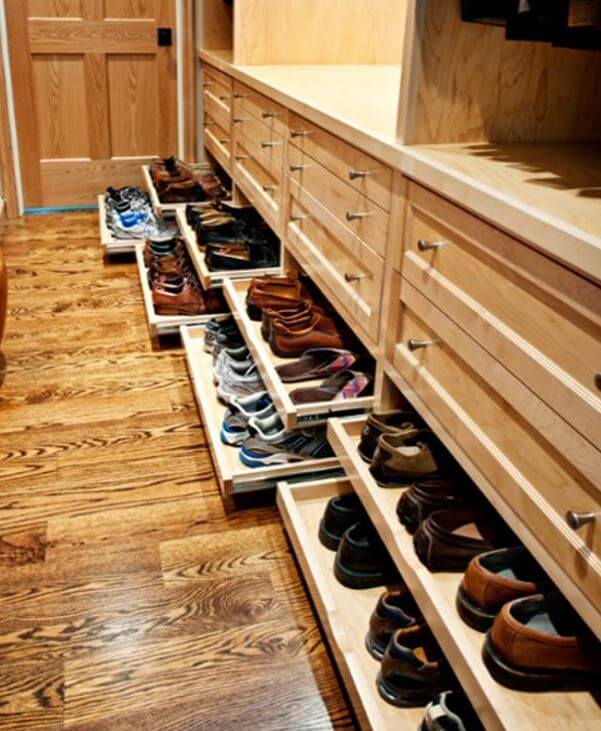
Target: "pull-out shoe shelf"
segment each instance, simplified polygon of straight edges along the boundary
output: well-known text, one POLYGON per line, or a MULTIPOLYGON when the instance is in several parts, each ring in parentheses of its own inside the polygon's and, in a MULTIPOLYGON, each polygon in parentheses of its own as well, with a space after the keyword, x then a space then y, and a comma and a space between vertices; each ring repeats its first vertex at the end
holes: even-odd
POLYGON ((487 729, 560 731, 566 729, 591 731, 598 723, 598 706, 591 694, 558 692, 532 693, 512 691, 497 683, 489 673, 483 662, 482 651, 485 635, 474 630, 462 621, 455 606, 456 593, 463 576, 461 573, 431 573, 418 559, 413 546, 413 538, 397 518, 396 509, 400 496, 406 488, 380 488, 357 451, 365 417, 346 419, 333 419, 328 422, 328 438, 350 482, 391 555, 403 580, 411 592, 467 694, 487 729))
POLYGON ((221 439, 221 429, 226 407, 218 398, 216 386, 213 379, 214 363, 212 354, 205 352, 204 347, 205 330, 203 326, 187 326, 180 329, 190 376, 198 407, 209 442, 218 481, 223 494, 228 495, 274 488, 279 480, 286 479, 293 481, 312 479, 317 472, 326 476, 340 473, 339 464, 337 458, 316 459, 282 465, 274 465, 256 468, 249 467, 240 462, 239 449, 223 443, 221 439))
MULTIPOLYGON (((164 316, 156 314, 153 304, 152 291, 149 283, 148 272, 144 260, 144 243, 137 242, 135 248, 136 259, 145 312, 151 337, 157 337, 166 335, 179 334, 181 325, 206 323, 214 317, 219 317, 219 314, 185 315, 164 316)), ((225 312, 221 314, 224 317, 229 313, 225 312)))
POLYGON ((118 239, 114 237, 107 224, 106 215, 106 205, 104 195, 98 195, 98 201, 99 219, 100 241, 105 250, 108 255, 114 254, 131 253, 135 252, 135 247, 140 243, 140 239, 118 239))
POLYGON ((205 254, 198 249, 196 233, 187 221, 185 208, 177 210, 176 218, 181 234, 200 281, 205 289, 223 286, 224 279, 240 279, 271 275, 277 275, 282 273, 281 266, 277 267, 214 271, 209 270, 205 261, 205 254))
POLYGON ((319 386, 323 381, 319 380, 288 384, 283 383, 276 370, 278 365, 291 362, 291 359, 284 359, 274 355, 268 343, 264 342, 261 332, 261 323, 251 320, 246 309, 246 297, 250 284, 248 280, 228 280, 224 281, 224 294, 247 345, 256 363, 265 385, 271 396, 281 419, 287 429, 291 430, 324 423, 331 415, 347 415, 360 413, 372 409, 374 402, 374 396, 359 397, 345 400, 315 402, 307 404, 294 404, 290 396, 291 391, 300 387, 307 388, 319 386))
POLYGON ((377 731, 417 731, 424 715, 421 708, 400 709, 388 704, 379 695, 375 683, 380 664, 370 656, 365 646, 365 639, 371 614, 384 587, 356 590, 345 587, 334 578, 333 568, 335 553, 325 548, 318 539, 319 524, 329 499, 339 494, 351 492, 352 488, 347 479, 331 479, 298 484, 283 482, 278 485, 277 503, 295 554, 310 592, 322 626, 362 728, 377 731))

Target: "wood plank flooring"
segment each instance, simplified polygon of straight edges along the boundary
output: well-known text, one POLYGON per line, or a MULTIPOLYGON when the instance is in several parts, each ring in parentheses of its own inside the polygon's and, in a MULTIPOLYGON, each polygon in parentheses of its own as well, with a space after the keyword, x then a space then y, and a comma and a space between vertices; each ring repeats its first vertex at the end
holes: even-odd
POLYGON ((4 224, 3 245, 10 276, 8 323, 0 363, 0 505, 0 729, 161 729, 250 729, 257 731, 352 729, 354 725, 294 563, 276 509, 265 499, 258 506, 226 512, 220 497, 180 349, 153 350, 146 327, 134 261, 103 262, 95 213, 35 216, 4 224))

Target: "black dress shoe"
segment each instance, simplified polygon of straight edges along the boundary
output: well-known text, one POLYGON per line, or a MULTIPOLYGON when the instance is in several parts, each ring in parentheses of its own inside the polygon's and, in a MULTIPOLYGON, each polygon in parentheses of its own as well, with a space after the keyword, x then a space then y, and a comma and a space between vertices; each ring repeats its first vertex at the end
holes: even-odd
POLYGON ((366 517, 362 504, 355 493, 343 494, 330 499, 320 523, 319 530, 319 541, 328 549, 336 551, 345 532, 348 528, 366 517))
POLYGON ((339 582, 345 586, 355 589, 361 589, 384 585, 398 581, 398 572, 384 545, 370 522, 361 521, 348 528, 339 544, 335 559, 334 572, 339 582))
POLYGON ((376 659, 381 661, 391 638, 395 631, 408 628, 425 622, 411 594, 405 587, 399 590, 383 592, 370 618, 369 630, 366 639, 366 646, 371 655, 376 659))

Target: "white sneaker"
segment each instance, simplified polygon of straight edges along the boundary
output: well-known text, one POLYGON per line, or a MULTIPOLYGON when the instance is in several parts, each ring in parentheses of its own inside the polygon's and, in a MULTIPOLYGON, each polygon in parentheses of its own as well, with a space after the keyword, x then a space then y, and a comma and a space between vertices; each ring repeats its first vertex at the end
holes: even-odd
POLYGON ((227 403, 235 396, 242 397, 249 396, 265 389, 264 384, 255 364, 253 364, 240 374, 229 366, 220 378, 219 384, 217 390, 218 397, 227 403))

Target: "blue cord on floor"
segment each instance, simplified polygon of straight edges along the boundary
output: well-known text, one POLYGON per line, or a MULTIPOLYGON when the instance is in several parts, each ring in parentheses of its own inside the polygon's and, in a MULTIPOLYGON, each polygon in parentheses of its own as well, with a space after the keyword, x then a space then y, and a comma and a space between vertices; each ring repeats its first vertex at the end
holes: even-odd
POLYGON ((42 215, 62 212, 79 211, 87 211, 98 210, 98 205, 92 205, 90 206, 75 206, 53 207, 29 208, 24 210, 24 215, 42 215))

